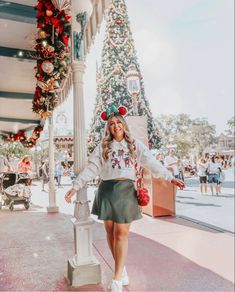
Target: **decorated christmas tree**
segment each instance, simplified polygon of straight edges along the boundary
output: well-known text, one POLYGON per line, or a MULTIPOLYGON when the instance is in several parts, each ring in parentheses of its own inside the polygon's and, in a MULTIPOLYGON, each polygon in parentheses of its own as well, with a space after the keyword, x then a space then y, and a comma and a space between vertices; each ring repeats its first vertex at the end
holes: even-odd
POLYGON ((111 104, 118 106, 125 106, 128 110, 128 115, 146 116, 148 123, 148 130, 149 148, 158 148, 159 141, 158 132, 151 113, 147 99, 145 97, 144 85, 138 62, 133 39, 128 18, 126 5, 124 0, 112 0, 108 14, 106 26, 106 31, 102 54, 101 67, 97 74, 97 93, 93 118, 88 140, 88 151, 92 152, 95 147, 101 140, 105 123, 99 118, 102 111, 103 111, 111 104))

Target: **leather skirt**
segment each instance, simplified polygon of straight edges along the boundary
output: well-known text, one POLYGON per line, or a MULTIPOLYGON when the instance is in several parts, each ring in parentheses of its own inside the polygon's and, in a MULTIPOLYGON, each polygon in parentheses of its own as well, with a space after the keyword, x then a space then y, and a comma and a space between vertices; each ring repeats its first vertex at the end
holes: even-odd
POLYGON ((134 187, 134 182, 130 180, 109 180, 101 182, 95 196, 91 213, 98 216, 98 219, 103 220, 110 220, 121 224, 130 223, 135 220, 142 219, 141 207, 138 205, 136 191, 134 187))

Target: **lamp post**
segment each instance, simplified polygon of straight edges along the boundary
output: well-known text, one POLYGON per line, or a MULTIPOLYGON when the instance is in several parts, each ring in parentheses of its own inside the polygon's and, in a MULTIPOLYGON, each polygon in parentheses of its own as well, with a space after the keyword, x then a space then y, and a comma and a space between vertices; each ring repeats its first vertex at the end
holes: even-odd
MULTIPOLYGON (((71 4, 72 16, 72 62, 73 84, 74 117, 74 170, 77 175, 86 165, 87 158, 86 145, 85 121, 84 108, 84 95, 83 80, 85 69, 83 39, 85 28, 88 20, 91 15, 93 6, 90 0, 72 0, 71 4)), ((96 284, 101 282, 101 271, 99 261, 93 256, 92 237, 92 224, 95 222, 90 218, 89 203, 87 196, 87 189, 84 188, 77 193, 75 204, 73 224, 74 229, 75 251, 75 256, 68 260, 68 280, 72 286, 79 286, 89 284, 96 284)))
POLYGON ((140 83, 140 74, 137 70, 135 65, 133 64, 131 64, 128 69, 129 69, 127 73, 126 72, 127 89, 129 94, 132 98, 133 113, 134 115, 138 115, 138 96, 140 92, 141 88, 140 83))

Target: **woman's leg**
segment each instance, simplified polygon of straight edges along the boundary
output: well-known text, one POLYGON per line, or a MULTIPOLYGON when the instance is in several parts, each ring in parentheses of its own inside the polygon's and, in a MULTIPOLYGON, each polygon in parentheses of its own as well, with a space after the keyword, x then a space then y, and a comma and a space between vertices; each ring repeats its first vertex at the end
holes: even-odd
POLYGON ((212 195, 214 194, 214 187, 213 189, 214 185, 213 183, 210 183, 210 187, 212 195))
POLYGON ((204 184, 200 183, 200 189, 201 195, 203 192, 203 185, 204 184))
POLYGON ((130 224, 124 224, 114 223, 114 247, 113 245, 115 264, 115 272, 114 279, 116 280, 120 280, 121 278, 127 254, 128 246, 128 238, 130 226, 130 224))
POLYGON ((58 175, 58 186, 61 186, 61 175, 58 175))
POLYGON ((207 194, 207 183, 205 183, 204 186, 205 190, 205 194, 207 194))
POLYGON ((106 232, 106 236, 108 244, 114 259, 115 259, 114 256, 114 222, 110 220, 105 220, 104 223, 105 228, 106 232))

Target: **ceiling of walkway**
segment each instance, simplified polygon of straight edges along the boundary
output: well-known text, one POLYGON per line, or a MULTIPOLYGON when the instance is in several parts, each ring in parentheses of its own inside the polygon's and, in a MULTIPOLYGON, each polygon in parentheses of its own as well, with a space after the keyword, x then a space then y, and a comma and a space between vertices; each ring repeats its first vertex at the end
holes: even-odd
POLYGON ((0 125, 0 132, 16 132, 33 128, 40 123, 40 117, 32 112, 32 100, 35 88, 36 81, 34 68, 36 65, 34 50, 34 37, 36 33, 36 11, 33 7, 37 5, 37 0, 32 0, 4 1, 0 0, 0 33, 1 37, 0 42, 0 125))

